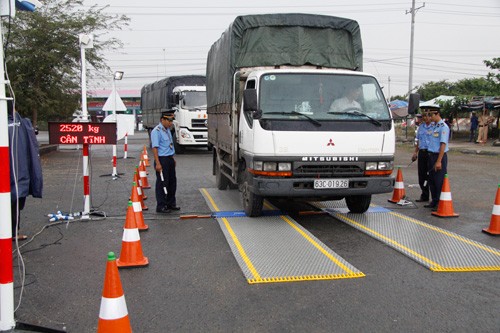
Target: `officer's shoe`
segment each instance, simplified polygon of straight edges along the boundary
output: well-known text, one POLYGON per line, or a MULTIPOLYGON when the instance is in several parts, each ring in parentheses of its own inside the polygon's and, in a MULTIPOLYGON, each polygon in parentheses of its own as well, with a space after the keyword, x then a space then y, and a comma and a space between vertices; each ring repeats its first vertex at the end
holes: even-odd
POLYGON ((177 206, 171 205, 172 206, 167 206, 167 209, 172 210, 173 210, 177 211, 181 209, 181 208, 177 206))
POLYGON ((163 207, 159 209, 157 207, 156 212, 162 214, 166 214, 171 213, 171 210, 170 209, 166 207, 163 207))
POLYGON ((431 203, 423 206, 426 208, 434 208, 437 206, 431 203))
POLYGON ((429 202, 429 199, 425 199, 421 198, 419 199, 414 200, 417 202, 429 202))

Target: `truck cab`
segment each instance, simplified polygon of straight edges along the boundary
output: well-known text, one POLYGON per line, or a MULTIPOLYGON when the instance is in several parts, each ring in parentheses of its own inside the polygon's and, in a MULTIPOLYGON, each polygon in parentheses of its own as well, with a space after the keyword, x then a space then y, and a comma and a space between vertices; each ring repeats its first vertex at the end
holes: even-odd
POLYGON ((182 153, 185 146, 207 146, 207 121, 206 86, 176 86, 173 90, 175 105, 173 109, 175 110, 174 131, 174 139, 175 149, 177 153, 182 153))
POLYGON ((231 179, 239 184, 246 212, 251 216, 259 216, 262 208, 262 200, 266 197, 282 197, 312 200, 339 200, 344 198, 351 212, 362 213, 368 209, 372 194, 392 192, 394 181, 392 174, 395 149, 395 134, 392 118, 377 80, 373 76, 359 72, 336 70, 273 69, 250 71, 244 80, 243 102, 239 111, 239 120, 237 138, 239 169, 239 179, 231 179))

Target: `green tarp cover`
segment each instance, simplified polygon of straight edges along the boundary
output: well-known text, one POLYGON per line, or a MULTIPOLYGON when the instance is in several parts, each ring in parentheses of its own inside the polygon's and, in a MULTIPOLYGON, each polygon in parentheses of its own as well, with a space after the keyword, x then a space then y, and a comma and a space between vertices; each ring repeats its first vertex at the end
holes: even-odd
POLYGON ((141 111, 152 110, 164 110, 173 108, 176 105, 172 93, 174 88, 180 86, 205 86, 207 77, 198 75, 185 75, 183 76, 172 76, 143 86, 141 90, 141 111))
POLYGON ((246 67, 288 65, 294 66, 309 65, 356 70, 361 71, 363 54, 361 37, 358 23, 350 19, 330 16, 306 14, 267 14, 259 15, 238 16, 230 26, 212 46, 209 52, 207 62, 207 101, 209 107, 231 102, 233 73, 239 68, 246 67))

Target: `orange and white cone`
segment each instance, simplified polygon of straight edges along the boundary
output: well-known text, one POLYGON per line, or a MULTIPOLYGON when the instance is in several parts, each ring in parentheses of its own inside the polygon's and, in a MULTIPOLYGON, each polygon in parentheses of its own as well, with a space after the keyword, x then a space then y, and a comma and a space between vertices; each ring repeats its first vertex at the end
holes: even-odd
POLYGON ((133 182, 136 182, 138 188, 140 188, 141 196, 143 201, 147 199, 147 197, 142 189, 142 184, 140 180, 138 169, 138 167, 136 167, 136 171, 134 173, 134 177, 133 182))
POLYGON ((397 203, 402 199, 406 197, 405 193, 405 189, 401 168, 398 168, 398 170, 395 182, 392 199, 388 200, 388 201, 393 203, 397 203))
POLYGON ((131 196, 131 200, 134 214, 135 220, 137 227, 140 231, 148 230, 148 225, 145 225, 142 210, 142 206, 144 205, 143 201, 141 201, 139 193, 139 187, 137 187, 135 182, 134 181, 131 196))
POLYGON ((491 235, 495 235, 496 236, 500 235, 500 184, 499 184, 496 195, 489 227, 484 229, 482 229, 482 231, 491 235))
POLYGON ((139 166, 139 176, 142 184, 142 188, 144 189, 148 189, 151 188, 151 187, 148 182, 146 169, 144 165, 146 163, 140 163, 139 166))
POLYGON ((120 255, 120 258, 117 259, 116 263, 118 267, 136 267, 147 266, 149 262, 147 257, 144 257, 140 240, 139 230, 138 230, 132 205, 130 200, 128 204, 126 219, 122 241, 122 247, 120 255))
POLYGON ((137 193, 137 197, 135 201, 140 202, 141 208, 142 210, 146 210, 150 209, 145 205, 143 198, 143 192, 141 187, 139 185, 138 187, 136 182, 133 182, 132 192, 130 198, 131 201, 134 202, 133 195, 135 191, 137 193))
POLYGON ((97 329, 97 333, 132 332, 131 326, 122 285, 120 279, 115 254, 109 251, 106 269, 104 283, 100 308, 98 325, 97 329))
POLYGON ((144 160, 146 168, 150 166, 147 150, 146 146, 144 146, 142 154, 142 160, 144 160))
POLYGON ((440 217, 458 217, 460 214, 454 213, 451 192, 447 173, 445 176, 441 192, 437 210, 436 212, 432 212, 432 215, 440 217))

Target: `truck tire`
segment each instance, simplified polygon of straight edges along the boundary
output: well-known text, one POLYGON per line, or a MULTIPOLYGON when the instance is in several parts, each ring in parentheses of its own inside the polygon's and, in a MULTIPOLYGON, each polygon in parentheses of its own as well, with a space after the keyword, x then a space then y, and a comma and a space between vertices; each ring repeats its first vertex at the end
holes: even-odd
POLYGON ((351 213, 365 213, 368 209, 370 205, 371 201, 371 195, 356 195, 354 196, 349 196, 345 197, 346 203, 348 208, 351 213))
POLYGON ((172 136, 174 145, 175 153, 178 154, 183 154, 185 150, 185 148, 181 145, 178 144, 176 135, 175 131, 172 131, 172 136))
POLYGON ((226 190, 230 182, 228 178, 223 174, 222 175, 220 167, 221 168, 219 163, 216 158, 215 167, 216 187, 220 190, 226 190))
POLYGON ((262 197, 251 192, 249 184, 252 178, 250 173, 246 170, 244 181, 241 187, 241 193, 242 201, 244 209, 246 215, 250 217, 257 217, 261 215, 263 206, 263 197, 262 197))

